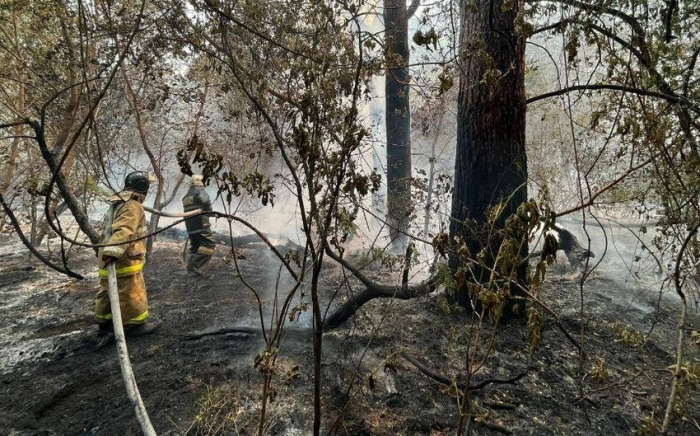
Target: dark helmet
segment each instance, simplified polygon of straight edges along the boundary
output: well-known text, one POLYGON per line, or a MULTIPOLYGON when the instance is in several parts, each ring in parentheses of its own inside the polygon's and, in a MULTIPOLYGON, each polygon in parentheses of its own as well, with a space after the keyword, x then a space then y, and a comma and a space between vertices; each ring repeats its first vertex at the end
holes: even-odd
POLYGON ((150 185, 150 182, 148 173, 141 171, 136 171, 127 175, 125 179, 125 183, 124 190, 127 190, 135 192, 144 196, 146 196, 150 185))

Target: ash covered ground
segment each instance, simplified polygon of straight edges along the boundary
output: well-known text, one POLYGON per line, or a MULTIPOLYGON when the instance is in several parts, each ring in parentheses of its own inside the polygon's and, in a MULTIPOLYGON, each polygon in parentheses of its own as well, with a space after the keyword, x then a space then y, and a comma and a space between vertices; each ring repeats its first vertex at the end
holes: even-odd
MULTIPOLYGON (((454 435, 459 424, 459 411, 464 398, 451 382, 465 383, 467 356, 478 347, 469 395, 473 419, 466 421, 471 435, 621 435, 642 432, 661 422, 668 398, 677 337, 678 308, 673 298, 594 274, 580 287, 580 272, 562 258, 549 272, 540 297, 559 318, 545 314, 541 349, 529 352, 524 319, 495 327, 486 323, 479 339, 468 340, 469 313, 445 313, 440 292, 409 301, 383 299, 370 302, 342 327, 324 334, 322 369, 322 434, 345 435, 454 435), (562 328, 583 346, 584 359, 562 328), (432 372, 431 378, 419 366, 432 372)), ((128 347, 138 386, 158 435, 257 435, 261 411, 262 375, 254 365, 255 357, 263 350, 258 301, 248 287, 266 291, 264 309, 266 323, 273 305, 268 297, 289 284, 268 250, 256 243, 237 249, 240 272, 223 259, 229 248, 220 245, 209 269, 214 275, 208 279, 192 279, 183 274, 183 240, 160 237, 145 271, 152 315, 164 321, 164 327, 155 335, 129 340, 128 347), (192 335, 232 326, 249 326, 249 331, 202 335, 192 340, 192 335)), ((75 248, 70 252, 69 267, 87 278, 75 281, 28 258, 27 250, 13 236, 3 235, 0 274, 0 435, 137 435, 141 433, 124 387, 114 344, 99 342, 90 316, 98 282, 93 251, 75 248)), ((290 327, 279 349, 272 385, 274 400, 267 409, 263 435, 307 435, 313 432, 313 348, 307 312, 290 327)), ((700 395, 690 379, 683 383, 669 435, 700 435, 700 395)), ((346 290, 340 290, 345 276, 339 267, 328 267, 322 279, 324 305, 334 297, 332 308, 347 298, 346 290)), ((386 278, 392 274, 378 265, 367 274, 386 278)), ((698 362, 699 346, 688 346, 688 360, 698 362)), ((700 330, 697 312, 690 313, 690 327, 700 330)), ((691 328, 686 339, 691 344, 691 328)))

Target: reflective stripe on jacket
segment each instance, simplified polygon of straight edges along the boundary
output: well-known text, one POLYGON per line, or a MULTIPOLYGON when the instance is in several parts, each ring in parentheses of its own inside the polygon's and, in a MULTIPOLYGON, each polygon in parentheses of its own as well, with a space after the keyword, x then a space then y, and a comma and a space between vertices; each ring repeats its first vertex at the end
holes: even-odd
MULTIPOLYGON (((144 263, 139 263, 133 265, 121 268, 115 270, 116 276, 117 278, 126 276, 134 274, 143 270, 144 263)), ((98 274, 101 279, 108 277, 108 270, 100 268, 98 271, 98 274)))

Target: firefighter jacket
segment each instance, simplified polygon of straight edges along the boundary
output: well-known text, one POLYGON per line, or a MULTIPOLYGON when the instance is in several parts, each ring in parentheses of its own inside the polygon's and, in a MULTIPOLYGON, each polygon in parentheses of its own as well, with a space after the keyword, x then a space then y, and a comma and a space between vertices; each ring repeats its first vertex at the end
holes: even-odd
POLYGON ((112 245, 100 248, 98 252, 100 287, 96 302, 95 317, 98 322, 105 322, 111 319, 111 311, 107 292, 108 286, 107 276, 108 272, 104 267, 103 254, 117 258, 115 264, 121 311, 124 324, 144 323, 148 317, 148 308, 146 290, 142 272, 145 261, 146 248, 144 239, 136 240, 146 235, 147 231, 144 209, 142 205, 143 197, 131 191, 123 191, 109 198, 110 206, 107 213, 103 243, 112 245))
MULTIPOLYGON (((182 201, 184 212, 188 212, 198 209, 208 212, 212 211, 210 198, 204 187, 192 185, 183 198, 182 201)), ((185 223, 188 233, 193 234, 205 232, 210 232, 210 224, 208 215, 203 214, 187 219, 185 223)))

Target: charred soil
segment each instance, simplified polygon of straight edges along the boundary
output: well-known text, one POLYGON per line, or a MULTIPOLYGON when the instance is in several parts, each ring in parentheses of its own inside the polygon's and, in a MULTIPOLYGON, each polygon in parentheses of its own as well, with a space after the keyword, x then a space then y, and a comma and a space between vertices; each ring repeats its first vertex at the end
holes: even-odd
MULTIPOLYGON (((645 304, 621 304, 611 296, 614 284, 591 277, 581 290, 576 271, 560 264, 551 270, 540 296, 560 319, 544 314, 540 350, 530 353, 525 320, 514 320, 505 325, 466 329, 470 315, 457 312, 446 313, 440 293, 409 301, 375 300, 367 304, 344 326, 324 334, 322 366, 322 434, 348 435, 454 435, 458 431, 460 406, 467 400, 472 417, 464 422, 471 435, 652 435, 664 416, 672 377, 668 367, 675 363, 678 309, 649 295, 636 297, 645 304), (466 382, 467 361, 475 364, 466 400, 458 386, 466 382), (563 328, 582 346, 584 356, 562 332, 563 328), (475 359, 468 358, 478 345, 475 359)), ((257 302, 249 288, 275 290, 277 267, 264 247, 251 244, 238 249, 241 274, 222 259, 227 247, 219 247, 207 279, 191 279, 184 274, 183 242, 159 238, 145 271, 152 316, 164 321, 158 333, 127 342, 138 386, 158 435, 257 435, 261 411, 262 376, 253 363, 264 348, 257 302), (246 326, 250 329, 225 330, 231 326, 246 326)), ((91 316, 97 284, 94 254, 88 249, 73 249, 68 265, 87 279, 74 280, 34 262, 30 266, 27 251, 12 237, 4 235, 0 273, 0 434, 17 436, 42 435, 137 435, 141 433, 122 381, 115 344, 99 341, 91 316)), ((307 322, 292 323, 278 351, 263 435, 308 435, 313 427, 313 340, 307 322)), ((669 435, 700 435, 700 396, 690 373, 680 389, 669 435)), ((329 301, 345 278, 340 268, 329 268, 323 276, 324 301, 329 301)), ((687 362, 698 362, 700 353, 687 330, 687 362)), ((699 330, 697 313, 689 314, 692 327, 699 330)), ((348 296, 344 290, 335 295, 334 306, 348 296)), ((376 276, 388 275, 378 268, 376 276)))

